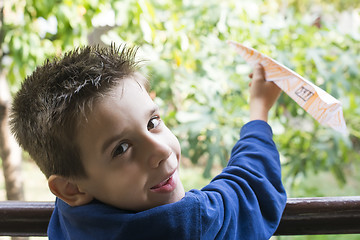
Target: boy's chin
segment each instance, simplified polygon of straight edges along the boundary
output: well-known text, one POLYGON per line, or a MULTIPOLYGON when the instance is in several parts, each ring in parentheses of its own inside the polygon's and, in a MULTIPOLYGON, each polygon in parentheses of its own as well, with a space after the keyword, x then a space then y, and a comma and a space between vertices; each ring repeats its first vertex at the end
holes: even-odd
POLYGON ((180 181, 180 186, 174 191, 170 198, 159 202, 159 203, 153 205, 143 210, 147 210, 156 207, 169 204, 175 203, 181 200, 182 200, 185 195, 185 192, 183 187, 180 181))
POLYGON ((174 195, 170 200, 168 204, 177 202, 181 200, 185 195, 185 192, 183 187, 182 186, 181 184, 181 188, 178 189, 174 195))

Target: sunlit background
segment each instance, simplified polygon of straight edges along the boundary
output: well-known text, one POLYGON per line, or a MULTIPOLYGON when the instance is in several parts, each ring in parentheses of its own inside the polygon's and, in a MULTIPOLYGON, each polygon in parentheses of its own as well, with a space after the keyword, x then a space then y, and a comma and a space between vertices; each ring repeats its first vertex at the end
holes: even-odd
MULTIPOLYGON (((241 126, 248 121, 248 90, 250 67, 226 44, 226 40, 234 40, 256 49, 277 60, 328 92, 342 102, 349 135, 342 135, 329 128, 320 125, 284 93, 270 114, 270 122, 275 134, 274 138, 280 152, 283 166, 283 178, 289 197, 345 196, 360 195, 360 85, 360 2, 356 0, 313 0, 272 0, 268 1, 256 0, 157 0, 123 0, 119 1, 101 0, 0 0, 1 13, 0 18, 0 105, 9 103, 13 94, 18 90, 23 79, 48 57, 59 56, 74 47, 87 44, 107 45, 113 43, 117 45, 124 43, 139 46, 138 58, 144 60, 142 70, 150 79, 155 102, 160 106, 163 119, 178 137, 182 146, 183 161, 181 175, 186 189, 201 188, 226 164, 232 147, 238 137, 241 126)), ((5 182, 12 182, 13 196, 30 201, 51 201, 55 199, 47 189, 47 181, 26 153, 20 154, 23 158, 16 158, 16 149, 2 127, 0 133, 10 144, 14 157, 5 157, 3 144, 0 148, 0 157, 5 175, 0 177, 0 200, 7 200, 5 182)), ((278 237, 275 239, 334 239, 334 236, 300 236, 296 237, 278 237)), ((359 235, 336 236, 336 239, 360 239, 359 235)))

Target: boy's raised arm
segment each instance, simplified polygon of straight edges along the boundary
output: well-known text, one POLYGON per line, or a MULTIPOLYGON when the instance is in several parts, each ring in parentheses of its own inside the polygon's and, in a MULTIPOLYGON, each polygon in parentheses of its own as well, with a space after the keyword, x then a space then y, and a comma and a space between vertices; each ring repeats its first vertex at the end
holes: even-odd
POLYGON ((268 117, 268 112, 278 98, 281 92, 281 90, 277 85, 272 82, 265 81, 265 74, 263 66, 260 64, 256 64, 253 71, 254 72, 249 75, 252 80, 250 84, 250 120, 260 120, 267 121, 268 117))

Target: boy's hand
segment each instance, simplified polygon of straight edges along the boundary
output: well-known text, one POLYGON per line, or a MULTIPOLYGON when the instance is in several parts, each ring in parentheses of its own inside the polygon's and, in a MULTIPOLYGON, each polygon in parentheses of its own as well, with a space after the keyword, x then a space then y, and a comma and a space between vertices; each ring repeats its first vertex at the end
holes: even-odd
POLYGON ((272 82, 267 82, 265 79, 265 74, 263 66, 260 64, 256 64, 253 71, 249 76, 252 80, 250 84, 250 120, 260 120, 267 121, 268 117, 268 112, 274 104, 280 95, 281 89, 277 85, 272 82))

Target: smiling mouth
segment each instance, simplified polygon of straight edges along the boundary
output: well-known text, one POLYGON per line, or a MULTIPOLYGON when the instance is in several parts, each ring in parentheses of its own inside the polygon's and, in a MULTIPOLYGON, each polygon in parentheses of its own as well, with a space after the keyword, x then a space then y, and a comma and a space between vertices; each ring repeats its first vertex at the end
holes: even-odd
POLYGON ((171 177, 172 179, 172 176, 170 177, 156 185, 157 186, 154 186, 150 189, 156 189, 161 187, 167 184, 168 184, 168 183, 170 179, 171 177))
POLYGON ((165 193, 172 192, 176 187, 176 182, 174 178, 175 173, 168 178, 156 185, 150 188, 152 191, 160 193, 165 193))

